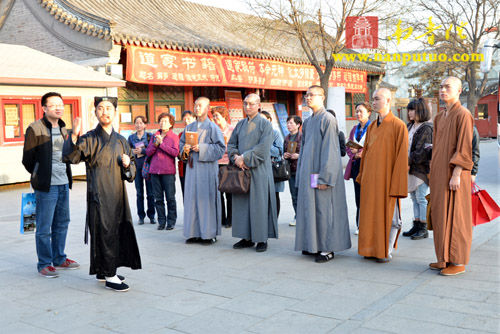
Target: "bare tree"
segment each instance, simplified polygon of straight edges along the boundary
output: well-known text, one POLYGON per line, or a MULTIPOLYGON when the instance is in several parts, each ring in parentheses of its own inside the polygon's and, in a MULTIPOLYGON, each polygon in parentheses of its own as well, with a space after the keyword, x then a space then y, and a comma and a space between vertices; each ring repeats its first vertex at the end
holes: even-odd
MULTIPOLYGON (((445 2, 420 0, 416 4, 418 9, 424 10, 430 14, 436 26, 441 26, 439 33, 435 33, 435 42, 434 47, 437 52, 443 53, 451 57, 456 54, 464 54, 471 55, 480 53, 480 47, 487 37, 498 39, 500 32, 500 20, 497 12, 498 2, 494 0, 449 0, 445 2), (449 30, 447 35, 445 30, 449 30)), ((467 96, 467 107, 473 113, 487 83, 487 73, 480 78, 479 67, 480 63, 471 61, 461 61, 459 62, 437 62, 429 63, 420 68, 421 81, 441 73, 446 75, 457 74, 468 86, 465 92, 467 96)), ((416 28, 421 31, 428 31, 428 25, 420 25, 416 28)))
POLYGON ((327 91, 330 76, 335 64, 335 60, 332 55, 345 50, 345 28, 346 18, 350 16, 361 16, 381 10, 383 0, 337 0, 330 6, 321 7, 321 2, 295 0, 259 0, 247 2, 257 16, 261 18, 255 26, 274 33, 266 35, 268 39, 272 35, 282 38, 287 36, 293 42, 298 40, 303 52, 309 61, 316 70, 319 76, 321 86, 327 91))

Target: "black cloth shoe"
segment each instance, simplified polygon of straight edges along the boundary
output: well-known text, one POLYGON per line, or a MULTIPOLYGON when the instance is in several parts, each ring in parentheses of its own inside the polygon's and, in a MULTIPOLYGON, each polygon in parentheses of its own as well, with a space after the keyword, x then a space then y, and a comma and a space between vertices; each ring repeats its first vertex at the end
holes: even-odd
MULTIPOLYGON (((96 275, 96 280, 101 281, 99 282, 103 282, 107 281, 105 279, 105 275, 97 274, 96 275)), ((122 282, 125 281, 125 277, 121 275, 117 275, 118 279, 120 279, 122 282)))
POLYGON ((254 242, 244 239, 241 240, 233 245, 234 250, 235 249, 239 249, 252 247, 256 244, 254 242))
POLYGON ((317 254, 316 255, 315 262, 318 263, 324 263, 329 261, 333 259, 334 259, 334 253, 332 252, 328 253, 324 255, 320 254, 322 253, 320 252, 317 254))
POLYGON ((200 242, 202 239, 198 237, 193 237, 188 239, 184 242, 187 244, 191 244, 200 242))
POLYGON ((157 230, 164 230, 165 229, 165 225, 158 225, 157 230))
POLYGON ((200 243, 204 245, 211 245, 217 242, 217 239, 216 238, 213 238, 209 239, 201 239, 200 243))
POLYGON ((256 252, 265 252, 267 249, 267 242, 259 242, 256 247, 256 252))
POLYGON ((167 225, 166 230, 173 230, 174 228, 174 226, 168 226, 167 225))
POLYGON ((302 253, 302 255, 312 256, 316 256, 318 253, 319 252, 313 253, 303 250, 302 253))
POLYGON ((142 218, 140 218, 138 224, 139 225, 143 225, 144 223, 144 219, 142 218))
POLYGON ((412 240, 418 240, 426 238, 428 238, 427 223, 425 222, 417 222, 418 229, 416 233, 414 233, 411 237, 412 240))
POLYGON ((408 237, 410 237, 418 231, 418 225, 417 225, 419 222, 415 220, 413 221, 413 225, 411 229, 405 232, 403 232, 403 236, 408 237))
POLYGON ((106 281, 105 286, 108 290, 109 289, 120 292, 124 292, 129 290, 129 286, 123 282, 119 284, 106 281))
POLYGON ((156 224, 156 222, 154 218, 150 219, 150 224, 156 224))

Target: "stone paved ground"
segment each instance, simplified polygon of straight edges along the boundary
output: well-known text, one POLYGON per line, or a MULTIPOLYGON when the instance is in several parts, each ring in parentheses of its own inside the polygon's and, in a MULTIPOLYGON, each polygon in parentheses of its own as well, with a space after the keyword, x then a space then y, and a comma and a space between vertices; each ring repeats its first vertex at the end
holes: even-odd
MULTIPOLYGON (((182 205, 178 205, 179 213, 178 223, 174 231, 159 231, 152 225, 135 226, 143 263, 143 270, 135 271, 121 269, 131 287, 128 293, 117 293, 106 289, 88 274, 89 250, 83 243, 85 211, 85 183, 77 182, 71 194, 71 221, 66 249, 69 256, 79 261, 82 266, 79 270, 65 271, 56 279, 43 278, 37 274, 34 235, 19 235, 20 193, 28 188, 0 191, 0 323, 1 333, 291 333, 500 333, 500 305, 499 220, 475 228, 471 261, 466 274, 455 277, 443 277, 428 269, 427 264, 435 259, 432 238, 415 242, 403 237, 392 263, 380 264, 362 259, 357 253, 357 238, 352 235, 353 249, 336 254, 334 261, 317 265, 312 260, 293 251, 294 228, 287 225, 293 216, 288 190, 282 196, 282 212, 279 222, 280 239, 270 241, 268 252, 258 254, 253 250, 233 250, 230 229, 225 229, 214 246, 186 245, 182 233, 182 205)), ((481 142, 482 156, 478 181, 500 204, 498 147, 495 141, 481 142)), ((405 199, 403 203, 404 230, 408 229, 412 218, 411 199, 405 199)), ((354 222, 354 200, 352 184, 348 181, 347 190, 351 222, 354 222)), ((129 185, 129 197, 135 199, 135 188, 129 185)), ((136 212, 133 199, 130 207, 136 212)))

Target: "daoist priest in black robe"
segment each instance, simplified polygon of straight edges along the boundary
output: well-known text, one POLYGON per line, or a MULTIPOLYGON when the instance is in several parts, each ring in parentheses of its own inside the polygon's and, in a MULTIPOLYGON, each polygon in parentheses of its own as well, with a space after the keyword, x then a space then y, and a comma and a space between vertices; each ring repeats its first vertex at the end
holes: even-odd
POLYGON ((117 99, 108 97, 96 97, 94 102, 96 116, 99 122, 96 128, 79 137, 81 127, 81 120, 77 117, 73 122, 73 135, 65 141, 63 154, 65 160, 75 164, 85 160, 87 179, 87 206, 85 243, 90 231, 90 275, 96 275, 96 279, 106 282, 106 287, 118 291, 126 291, 130 288, 123 282, 124 277, 116 274, 117 268, 122 266, 134 269, 141 269, 141 262, 126 191, 124 181, 133 182, 136 172, 136 167, 130 147, 125 138, 113 130, 112 124, 116 115, 117 99))

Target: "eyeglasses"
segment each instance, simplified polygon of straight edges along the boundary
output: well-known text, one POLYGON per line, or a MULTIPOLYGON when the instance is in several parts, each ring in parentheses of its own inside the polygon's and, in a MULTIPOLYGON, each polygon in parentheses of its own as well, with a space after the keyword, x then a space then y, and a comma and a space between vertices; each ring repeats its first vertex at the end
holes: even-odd
POLYGON ((55 105, 46 105, 45 107, 49 109, 63 109, 64 107, 64 105, 62 104, 59 104, 55 105))
POLYGON ((317 96, 323 96, 323 94, 314 94, 311 93, 307 94, 303 97, 307 98, 317 96))

